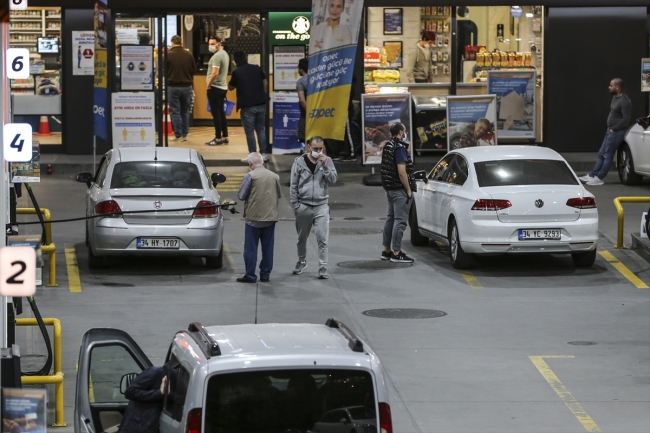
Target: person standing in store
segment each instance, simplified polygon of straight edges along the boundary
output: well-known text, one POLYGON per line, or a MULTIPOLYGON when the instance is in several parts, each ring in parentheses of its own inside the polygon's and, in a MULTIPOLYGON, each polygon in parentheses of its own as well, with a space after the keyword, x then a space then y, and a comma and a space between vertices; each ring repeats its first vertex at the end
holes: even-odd
POLYGON ((255 283, 257 279, 255 270, 257 262, 258 245, 261 240, 262 258, 260 266, 260 282, 268 282, 273 266, 274 237, 275 225, 278 220, 278 203, 282 195, 278 175, 263 166, 263 159, 260 153, 252 152, 247 156, 250 170, 244 177, 238 193, 238 198, 245 201, 244 208, 245 229, 244 256, 246 272, 243 277, 237 278, 237 282, 248 283, 255 283))
POLYGON ((430 46, 436 39, 435 33, 428 31, 424 31, 422 34, 421 40, 417 42, 413 53, 410 58, 407 75, 409 82, 420 83, 433 82, 433 67, 431 59, 431 55, 430 46))
POLYGON ((298 72, 300 76, 296 83, 296 88, 299 100, 300 114, 298 125, 298 141, 304 145, 306 141, 306 113, 307 103, 306 103, 308 83, 308 58, 301 58, 298 63, 298 72))
POLYGON ((333 162, 324 152, 325 148, 322 137, 316 136, 309 140, 307 153, 295 159, 291 169, 290 192, 290 200, 296 216, 295 224, 298 236, 297 248, 298 260, 292 274, 301 274, 307 266, 306 257, 306 242, 313 225, 318 245, 319 264, 318 279, 325 279, 329 277, 327 270, 329 225, 328 186, 336 183, 337 177, 337 172, 333 162))
MULTIPOLYGON (((257 140, 259 147, 259 151, 264 161, 267 161, 267 138, 265 127, 268 97, 268 81, 262 69, 257 65, 248 64, 246 54, 242 51, 236 51, 233 56, 237 67, 232 73, 228 88, 237 91, 237 107, 241 112, 241 120, 245 132, 248 148, 250 154, 256 152, 255 134, 257 133, 257 140)), ((246 157, 242 162, 250 163, 246 157)))
POLYGON ((399 122, 395 122, 390 127, 391 139, 385 145, 382 152, 381 173, 382 186, 385 190, 388 204, 387 216, 383 232, 383 250, 381 254, 381 259, 401 263, 413 263, 414 259, 406 255, 401 249, 403 233, 406 227, 413 199, 412 195, 416 189, 415 183, 412 179, 414 170, 412 161, 408 152, 408 144, 403 141, 406 133, 405 126, 399 122))
POLYGON ((196 68, 196 64, 191 53, 183 48, 181 38, 178 34, 171 38, 171 49, 168 51, 166 64, 168 96, 172 125, 175 137, 174 141, 186 141, 189 129, 193 79, 196 68))
POLYGON ((210 105, 215 131, 215 138, 205 144, 211 146, 228 144, 228 136, 227 121, 224 108, 224 102, 227 91, 227 77, 230 59, 228 55, 222 46, 222 40, 218 37, 210 37, 209 42, 209 52, 214 53, 209 62, 207 76, 207 97, 210 105))
POLYGON ((598 186, 604 184, 604 179, 611 167, 618 148, 623 140, 631 117, 632 105, 630 99, 624 92, 624 81, 619 78, 615 78, 610 81, 609 90, 613 96, 610 106, 610 112, 607 119, 607 130, 602 144, 598 153, 597 160, 592 171, 579 179, 590 186, 598 186))

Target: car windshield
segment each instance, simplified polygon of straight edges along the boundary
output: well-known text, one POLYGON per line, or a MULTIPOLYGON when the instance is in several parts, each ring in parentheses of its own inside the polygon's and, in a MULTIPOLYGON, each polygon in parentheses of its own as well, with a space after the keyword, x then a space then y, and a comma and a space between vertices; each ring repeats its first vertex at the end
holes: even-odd
POLYGON ((574 175, 566 163, 560 160, 526 159, 515 159, 511 160, 505 160, 478 162, 473 164, 476 170, 479 187, 506 186, 529 185, 575 185, 579 184, 574 175))
POLYGON ((320 431, 339 431, 336 426, 342 427, 347 426, 348 430, 354 430, 352 423, 358 414, 369 430, 366 430, 360 424, 356 431, 371 431, 376 431, 375 395, 372 377, 368 372, 353 370, 325 369, 311 370, 281 370, 222 374, 213 376, 209 379, 205 409, 205 431, 225 433, 270 433, 320 431))
POLYGON ((194 163, 178 162, 156 161, 139 161, 135 162, 127 162, 117 163, 113 171, 110 188, 182 188, 203 189, 198 167, 194 163))

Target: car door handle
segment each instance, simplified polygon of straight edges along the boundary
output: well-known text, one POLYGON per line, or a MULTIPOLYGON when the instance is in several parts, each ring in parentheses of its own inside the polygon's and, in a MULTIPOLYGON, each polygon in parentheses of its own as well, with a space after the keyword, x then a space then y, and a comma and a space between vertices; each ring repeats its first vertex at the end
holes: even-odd
POLYGON ((650 135, 650 131, 643 131, 643 135, 644 134, 650 135))

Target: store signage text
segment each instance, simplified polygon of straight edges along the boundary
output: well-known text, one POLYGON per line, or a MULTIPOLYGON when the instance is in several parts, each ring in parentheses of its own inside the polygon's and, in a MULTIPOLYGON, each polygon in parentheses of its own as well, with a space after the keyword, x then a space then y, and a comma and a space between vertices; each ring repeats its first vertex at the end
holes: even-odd
POLYGON ((304 34, 300 35, 288 30, 274 30, 273 32, 275 40, 294 40, 305 41, 310 39, 310 34, 304 34))

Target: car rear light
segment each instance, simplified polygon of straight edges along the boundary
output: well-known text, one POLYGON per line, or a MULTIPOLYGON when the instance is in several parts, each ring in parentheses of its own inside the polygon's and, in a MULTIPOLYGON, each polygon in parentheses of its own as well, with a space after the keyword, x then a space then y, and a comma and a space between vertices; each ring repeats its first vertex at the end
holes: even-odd
POLYGON ((586 209, 597 208, 596 203, 594 197, 583 197, 579 198, 572 198, 566 201, 566 205, 572 207, 582 209, 586 209))
POLYGON ((112 200, 107 200, 109 201, 105 201, 98 203, 95 207, 95 215, 103 215, 112 214, 116 216, 122 216, 122 212, 120 207, 116 201, 112 200))
POLYGON ((378 403, 379 409, 380 433, 393 433, 392 424, 392 420, 391 411, 390 407, 388 403, 378 403))
POLYGON ((202 408, 194 408, 188 412, 186 429, 186 433, 201 433, 202 408))
POLYGON ((496 211, 511 207, 512 205, 509 200, 489 199, 477 199, 473 206, 471 210, 488 211, 496 211))
POLYGON ((201 200, 196 206, 196 208, 193 213, 193 218, 202 217, 216 217, 219 211, 216 203, 209 201, 205 200, 201 200))

